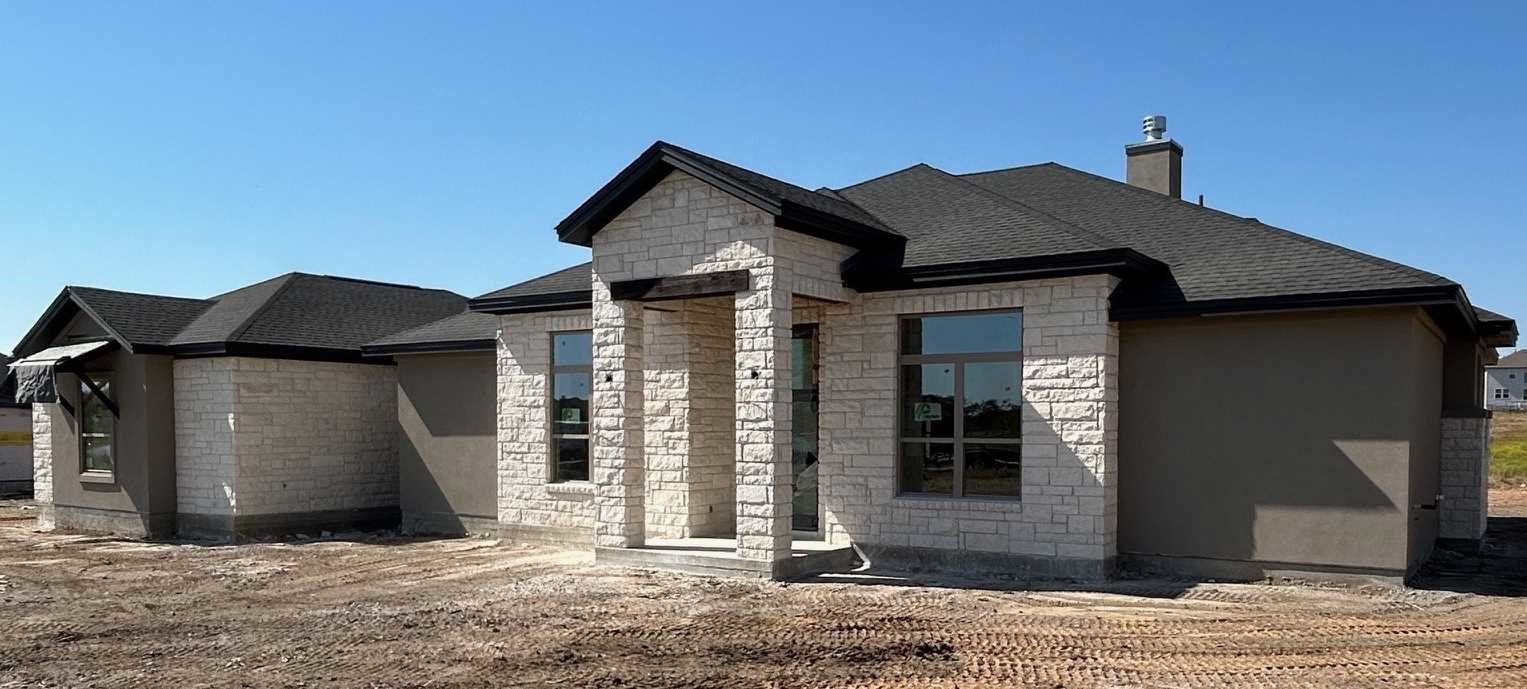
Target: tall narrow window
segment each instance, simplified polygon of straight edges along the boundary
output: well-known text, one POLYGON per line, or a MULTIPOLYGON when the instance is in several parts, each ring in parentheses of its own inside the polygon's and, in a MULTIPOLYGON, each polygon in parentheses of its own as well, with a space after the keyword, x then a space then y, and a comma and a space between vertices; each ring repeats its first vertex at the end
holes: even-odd
MULTIPOLYGON (((93 390, 82 381, 80 385, 80 408, 81 469, 88 472, 112 472, 114 468, 114 454, 115 418, 111 410, 93 390)), ((90 374, 91 378, 106 395, 111 396, 111 378, 100 374, 90 374)))
POLYGON ((1019 311, 908 317, 901 320, 899 492, 903 493, 963 497, 1019 497, 1021 493, 1022 363, 1022 319, 1019 311))
POLYGON ((589 481, 589 418, 592 375, 592 336, 590 331, 552 333, 552 381, 550 394, 551 436, 551 458, 550 477, 553 482, 578 481, 589 481))

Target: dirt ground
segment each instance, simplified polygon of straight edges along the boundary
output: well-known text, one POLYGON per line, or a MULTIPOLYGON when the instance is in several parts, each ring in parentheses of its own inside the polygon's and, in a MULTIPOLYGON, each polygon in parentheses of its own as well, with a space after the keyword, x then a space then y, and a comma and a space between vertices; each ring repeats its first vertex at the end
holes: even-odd
POLYGON ((585 554, 472 539, 420 540, 380 538, 214 547, 35 533, 22 503, 0 503, 0 687, 983 687, 1527 687, 1527 491, 1496 492, 1499 517, 1491 529, 1520 541, 1491 543, 1478 555, 1443 553, 1413 588, 1127 581, 1091 586, 974 583, 903 576, 842 575, 792 583, 763 583, 654 574, 595 567, 585 554))

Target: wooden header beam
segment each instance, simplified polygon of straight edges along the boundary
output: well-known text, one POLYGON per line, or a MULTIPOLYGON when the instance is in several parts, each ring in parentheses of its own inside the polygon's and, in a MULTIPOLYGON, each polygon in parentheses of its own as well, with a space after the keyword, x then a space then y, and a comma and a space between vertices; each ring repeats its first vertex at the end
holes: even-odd
POLYGON ((650 301, 676 300, 725 295, 748 289, 750 285, 750 274, 748 270, 735 270, 721 272, 621 281, 610 283, 611 300, 650 301))

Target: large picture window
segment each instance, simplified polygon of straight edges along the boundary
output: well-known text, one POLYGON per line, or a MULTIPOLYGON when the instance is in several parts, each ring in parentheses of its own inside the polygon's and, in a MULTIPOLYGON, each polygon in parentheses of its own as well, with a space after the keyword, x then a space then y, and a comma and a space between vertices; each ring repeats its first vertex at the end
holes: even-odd
MULTIPOLYGON (((115 417, 109 407, 98 394, 82 381, 80 385, 80 412, 81 470, 88 472, 112 472, 114 468, 115 417)), ((101 374, 89 374, 104 395, 111 396, 111 378, 101 374)))
POLYGON ((1010 311, 903 317, 900 324, 899 462, 898 489, 903 494, 967 497, 1017 498, 1021 495, 1022 363, 1022 312, 1010 311))
POLYGON ((590 331, 552 333, 552 376, 550 396, 551 454, 550 480, 554 482, 587 481, 590 475, 589 450, 589 418, 592 375, 592 336, 590 331))

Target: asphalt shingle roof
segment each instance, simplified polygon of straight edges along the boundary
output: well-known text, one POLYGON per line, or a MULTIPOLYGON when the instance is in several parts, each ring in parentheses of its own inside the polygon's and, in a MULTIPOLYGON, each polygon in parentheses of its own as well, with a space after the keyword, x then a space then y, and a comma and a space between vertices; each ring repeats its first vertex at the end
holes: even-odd
POLYGON ((590 291, 592 282, 592 263, 586 262, 478 296, 473 301, 533 296, 571 292, 590 291))
MULTIPOLYGON (((1149 311, 1211 304, 1223 309, 1246 303, 1269 303, 1283 297, 1308 298, 1436 293, 1436 288, 1457 289, 1457 284, 1441 276, 1290 231, 1053 163, 958 175, 921 164, 843 188, 813 191, 660 141, 650 151, 670 151, 735 187, 777 199, 786 199, 829 215, 882 231, 882 238, 905 237, 900 267, 905 269, 1018 259, 1042 259, 1076 254, 1078 259, 1125 250, 1166 265, 1167 271, 1133 279, 1115 297, 1115 305, 1149 311)), ((585 264, 481 296, 478 300, 587 289, 590 267, 585 264)), ((1476 308, 1476 320, 1515 332, 1510 318, 1476 308)), ((610 196, 610 204, 629 203, 626 198, 610 196)))
POLYGON ((1496 366, 1507 367, 1527 367, 1527 349, 1522 349, 1501 358, 1496 366))
POLYGON ((125 292, 95 288, 71 286, 67 289, 105 322, 104 324, 133 344, 166 345, 183 329, 214 304, 211 300, 195 299, 125 292))
POLYGON ((192 299, 132 293, 85 287, 70 287, 66 290, 133 346, 143 345, 177 347, 218 344, 238 344, 357 351, 366 342, 460 313, 466 307, 466 297, 446 291, 338 277, 291 273, 208 299, 192 299))
POLYGON ((395 347, 401 345, 411 345, 492 341, 496 339, 499 325, 497 316, 486 313, 466 311, 418 327, 405 330, 366 344, 366 349, 395 347))

